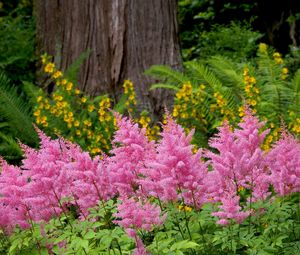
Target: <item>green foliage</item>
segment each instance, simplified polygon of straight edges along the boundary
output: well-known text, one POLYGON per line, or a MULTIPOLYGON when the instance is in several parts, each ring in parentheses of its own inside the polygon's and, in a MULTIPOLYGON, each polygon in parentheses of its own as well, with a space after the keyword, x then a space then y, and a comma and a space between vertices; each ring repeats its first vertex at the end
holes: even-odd
POLYGON ((76 84, 77 80, 78 80, 78 76, 79 70, 83 62, 87 59, 91 52, 90 50, 87 51, 82 53, 68 68, 65 73, 65 78, 72 82, 76 84))
POLYGON ((0 44, 0 70, 5 72, 6 74, 14 83, 19 84, 23 80, 33 80, 34 74, 34 64, 35 58, 34 54, 35 48, 35 26, 33 17, 28 13, 31 8, 31 3, 20 3, 19 5, 0 18, 0 35, 1 39, 0 44))
POLYGON ((183 57, 185 60, 194 59, 205 59, 215 55, 219 55, 229 57, 235 60, 244 61, 249 58, 253 57, 255 54, 257 41, 263 36, 259 32, 253 31, 249 25, 242 25, 238 23, 233 22, 229 25, 214 25, 211 29, 211 31, 201 31, 198 36, 197 41, 189 48, 182 50, 183 57))
POLYGON ((27 96, 19 92, 17 87, 13 86, 7 77, 2 73, 0 76, 0 118, 2 121, 0 128, 0 140, 1 138, 0 154, 9 160, 18 160, 21 156, 21 151, 18 145, 17 140, 21 141, 21 142, 34 147, 38 144, 38 140, 36 132, 33 125, 32 110, 32 106, 28 103, 27 96))
POLYGON ((145 73, 163 81, 152 86, 152 89, 161 88, 176 90, 175 102, 173 111, 173 115, 179 123, 188 129, 196 128, 196 135, 199 145, 203 147, 207 146, 207 139, 216 131, 216 127, 225 119, 235 123, 243 114, 243 107, 246 102, 262 119, 268 119, 270 123, 270 128, 274 131, 268 139, 265 149, 267 149, 269 145, 278 135, 278 129, 282 124, 282 122, 286 123, 288 129, 296 134, 300 134, 300 105, 299 96, 300 82, 299 69, 294 75, 290 73, 281 54, 268 47, 264 43, 260 45, 256 58, 249 62, 244 62, 236 61, 232 58, 217 56, 213 56, 201 61, 189 61, 184 63, 185 70, 183 72, 172 70, 168 67, 160 66, 153 66, 145 73))
MULTIPOLYGON (((232 223, 228 226, 221 226, 216 224, 216 219, 210 214, 214 209, 212 204, 205 204, 199 212, 187 206, 181 206, 174 204, 162 204, 162 209, 168 214, 168 218, 162 227, 154 229, 150 232, 138 232, 147 249, 152 255, 167 254, 197 254, 201 255, 210 254, 215 255, 240 254, 244 255, 299 254, 300 250, 300 223, 299 192, 286 197, 256 202, 251 205, 258 213, 250 217, 241 224, 232 223)), ((12 234, 7 235, 1 231, 0 254, 16 255, 23 254, 50 254, 49 249, 55 254, 131 254, 135 247, 135 241, 127 236, 123 229, 113 223, 112 214, 116 212, 116 200, 110 200, 92 209, 90 215, 85 219, 79 220, 75 214, 65 212, 61 217, 51 219, 48 223, 32 224, 30 228, 23 230, 17 228, 12 234)))

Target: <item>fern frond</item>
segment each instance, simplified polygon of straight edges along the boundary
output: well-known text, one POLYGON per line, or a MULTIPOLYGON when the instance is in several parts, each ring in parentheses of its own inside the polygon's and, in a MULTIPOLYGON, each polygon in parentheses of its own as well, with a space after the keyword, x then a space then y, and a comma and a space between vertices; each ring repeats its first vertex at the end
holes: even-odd
POLYGON ((17 88, 12 86, 6 76, 2 72, 0 75, 0 116, 4 118, 8 122, 12 132, 14 132, 19 139, 24 142, 32 145, 38 143, 38 138, 36 132, 33 127, 32 122, 30 106, 28 104, 17 92, 17 88))
POLYGON ((159 84, 170 85, 174 85, 178 87, 180 86, 184 83, 190 81, 190 77, 189 77, 181 72, 176 70, 173 70, 171 67, 162 65, 155 65, 153 66, 152 66, 144 72, 145 74, 150 76, 156 79, 163 81, 163 82, 159 84))
POLYGON ((209 65, 216 75, 222 82, 226 87, 231 87, 237 93, 241 88, 242 90, 244 85, 243 80, 242 74, 236 71, 240 68, 235 63, 224 57, 218 56, 214 56, 209 59, 208 62, 209 65))
POLYGON ((77 80, 77 78, 79 71, 79 70, 83 62, 87 59, 91 52, 91 50, 88 50, 80 54, 80 56, 69 66, 65 72, 64 77, 70 81, 72 81, 74 84, 77 80))
POLYGON ((0 155, 1 155, 7 160, 13 161, 17 161, 22 157, 23 153, 20 147, 18 142, 12 136, 4 134, 5 133, 0 132, 0 138, 1 142, 0 147, 0 155))
POLYGON ((212 90, 215 91, 220 91, 222 84, 220 80, 217 77, 208 67, 203 64, 197 62, 191 61, 187 62, 185 64, 187 71, 193 79, 199 83, 207 83, 212 90))
POLYGON ((23 90, 25 93, 28 99, 32 106, 35 106, 36 104, 37 97, 39 96, 38 88, 32 82, 24 81, 23 82, 23 90))
POLYGON ((174 85, 161 83, 159 83, 152 85, 150 88, 150 90, 159 89, 163 88, 165 89, 169 89, 177 91, 180 89, 178 87, 174 85))
POLYGON ((298 69, 295 74, 292 80, 292 89, 295 95, 298 95, 299 98, 300 94, 300 69, 298 69))
POLYGON ((293 96, 290 102, 291 102, 289 108, 291 110, 296 114, 300 116, 300 69, 298 69, 294 75, 294 76, 291 82, 291 88, 293 96))

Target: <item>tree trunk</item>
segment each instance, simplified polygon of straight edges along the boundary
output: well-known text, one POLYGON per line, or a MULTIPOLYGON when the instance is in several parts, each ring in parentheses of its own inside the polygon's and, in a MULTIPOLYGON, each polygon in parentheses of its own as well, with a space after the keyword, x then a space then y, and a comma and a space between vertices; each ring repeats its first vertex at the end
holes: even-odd
POLYGON ((45 52, 55 57, 55 62, 63 71, 83 53, 91 49, 90 55, 83 64, 78 79, 79 87, 91 96, 108 93, 117 101, 122 92, 122 84, 125 79, 130 79, 135 87, 139 104, 139 109, 145 109, 157 114, 161 113, 165 105, 169 106, 172 98, 170 91, 162 90, 149 91, 149 86, 155 81, 142 74, 146 69, 155 64, 167 64, 174 68, 181 68, 181 60, 179 48, 177 20, 177 0, 89 0, 85 1, 71 0, 36 0, 35 5, 36 9, 38 48, 38 54, 45 52))

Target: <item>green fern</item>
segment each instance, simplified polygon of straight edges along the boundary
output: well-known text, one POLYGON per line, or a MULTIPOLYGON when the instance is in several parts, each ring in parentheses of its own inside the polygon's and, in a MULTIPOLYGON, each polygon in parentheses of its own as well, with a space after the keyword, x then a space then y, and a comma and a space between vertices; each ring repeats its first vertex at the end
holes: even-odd
POLYGON ((194 80, 199 84, 203 83, 207 83, 213 92, 221 91, 222 83, 217 77, 208 67, 203 64, 198 62, 191 61, 185 63, 185 66, 190 77, 192 77, 192 80, 194 80))
POLYGON ((78 76, 79 70, 83 62, 87 59, 91 52, 91 50, 88 50, 80 54, 80 56, 69 66, 65 72, 64 77, 70 81, 74 83, 76 83, 78 76))
POLYGON ((244 86, 242 74, 240 70, 239 71, 240 67, 235 63, 224 57, 218 56, 214 56, 207 61, 212 70, 215 74, 222 82, 226 87, 230 87, 232 91, 239 100, 240 98, 240 93, 244 86))
POLYGON ((11 86, 10 82, 2 72, 0 75, 0 117, 6 121, 9 125, 9 133, 18 138, 23 142, 27 144, 34 145, 38 143, 38 138, 35 130, 32 123, 31 110, 30 106, 27 101, 23 99, 23 96, 18 94, 17 87, 11 86))
POLYGON ((10 162, 16 163, 17 162, 22 158, 23 153, 19 145, 19 144, 15 138, 10 135, 12 134, 5 134, 1 132, 0 133, 0 137, 1 141, 0 148, 0 155, 1 155, 7 160, 10 162))
POLYGON ((300 69, 298 69, 295 74, 293 78, 291 84, 293 85, 291 86, 293 91, 294 95, 293 95, 295 100, 299 103, 300 97, 300 69))
POLYGON ((40 94, 38 87, 36 86, 31 82, 23 81, 22 88, 25 93, 28 100, 33 107, 37 104, 36 103, 37 98, 40 94))
POLYGON ((187 76, 183 73, 179 71, 175 70, 168 66, 159 65, 155 65, 146 70, 144 74, 149 75, 155 78, 164 81, 160 83, 160 86, 156 86, 155 88, 162 88, 162 86, 170 86, 168 85, 174 86, 174 85, 179 88, 186 82, 190 81, 190 77, 187 76))
POLYGON ((268 54, 258 54, 258 69, 259 79, 261 91, 262 104, 260 106, 259 110, 263 115, 268 117, 272 121, 277 122, 279 125, 286 114, 288 108, 293 99, 293 88, 289 84, 289 83, 281 79, 281 67, 277 64, 270 58, 268 54))

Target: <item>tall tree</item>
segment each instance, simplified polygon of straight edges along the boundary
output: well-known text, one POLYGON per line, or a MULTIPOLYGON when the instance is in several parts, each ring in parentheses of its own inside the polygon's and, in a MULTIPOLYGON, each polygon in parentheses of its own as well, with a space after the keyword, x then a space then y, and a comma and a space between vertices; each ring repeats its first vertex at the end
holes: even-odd
POLYGON ((56 62, 63 71, 84 52, 91 50, 91 53, 83 64, 79 76, 80 88, 92 96, 107 92, 117 101, 122 91, 121 85, 125 79, 130 79, 134 83, 141 109, 147 109, 159 114, 165 105, 169 104, 171 99, 170 92, 166 90, 149 91, 149 86, 154 81, 142 73, 153 64, 167 64, 175 68, 181 68, 181 61, 178 38, 177 13, 177 0, 89 0, 85 1, 71 0, 35 0, 36 9, 38 48, 39 53, 46 52, 57 57, 56 62))

